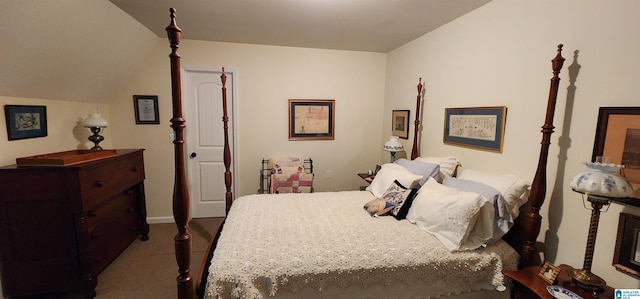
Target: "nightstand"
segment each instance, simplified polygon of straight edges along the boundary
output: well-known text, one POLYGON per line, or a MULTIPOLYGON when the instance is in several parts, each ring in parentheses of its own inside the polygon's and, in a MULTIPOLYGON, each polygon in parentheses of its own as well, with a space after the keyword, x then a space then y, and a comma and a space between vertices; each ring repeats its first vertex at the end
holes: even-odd
MULTIPOLYGON (((369 184, 370 184, 375 176, 374 174, 364 173, 358 173, 357 175, 367 182, 369 184)), ((360 190, 362 191, 366 189, 367 186, 360 186, 360 190)))
MULTIPOLYGON (((513 279, 514 283, 513 298, 533 298, 554 299, 554 297, 549 294, 546 288, 549 284, 537 276, 542 266, 532 266, 516 271, 503 270, 504 275, 513 279)), ((560 271, 555 285, 565 288, 586 299, 590 298, 605 299, 614 298, 614 289, 608 286, 605 287, 605 290, 596 297, 585 290, 578 287, 570 283, 571 279, 568 275, 567 271, 574 268, 568 265, 563 264, 559 266, 560 271), (564 283, 569 283, 568 286, 564 283)))

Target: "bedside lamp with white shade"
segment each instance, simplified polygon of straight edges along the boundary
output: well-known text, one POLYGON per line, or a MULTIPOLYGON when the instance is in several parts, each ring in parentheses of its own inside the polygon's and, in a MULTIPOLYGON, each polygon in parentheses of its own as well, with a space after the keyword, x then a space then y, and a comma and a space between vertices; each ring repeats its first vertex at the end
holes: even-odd
POLYGON ((597 157, 595 162, 584 162, 588 169, 580 173, 573 178, 570 184, 572 190, 582 194, 583 198, 583 205, 587 208, 586 203, 584 199, 591 203, 591 218, 589 228, 588 237, 583 266, 583 269, 573 269, 567 272, 571 278, 573 283, 580 287, 588 290, 593 293, 598 293, 602 291, 606 285, 606 281, 591 272, 596 237, 600 215, 600 211, 604 206, 608 206, 612 199, 630 197, 633 193, 633 188, 627 180, 617 172, 624 166, 611 163, 609 158, 605 157, 597 157))
POLYGON ((394 163, 395 159, 396 152, 399 152, 404 150, 403 146, 399 141, 398 137, 396 136, 391 136, 389 140, 384 144, 383 149, 384 150, 390 152, 391 158, 390 162, 394 163))
POLYGON ((89 140, 95 144, 90 150, 102 150, 103 148, 99 146, 99 143, 104 140, 103 136, 99 135, 108 125, 107 120, 102 117, 101 114, 96 112, 97 113, 91 113, 83 122, 83 126, 90 129, 93 135, 89 136, 88 140, 89 140))

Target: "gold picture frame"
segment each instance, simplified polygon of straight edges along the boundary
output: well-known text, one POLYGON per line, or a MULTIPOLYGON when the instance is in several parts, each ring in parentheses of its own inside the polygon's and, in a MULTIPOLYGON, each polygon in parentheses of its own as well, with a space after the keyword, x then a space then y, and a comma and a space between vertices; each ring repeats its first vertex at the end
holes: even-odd
POLYGON ((545 281, 550 284, 554 283, 560 271, 558 267, 547 261, 546 261, 539 271, 538 276, 545 281))
POLYGON ((497 152, 502 153, 507 110, 507 106, 493 106, 491 107, 446 108, 445 109, 445 117, 443 142, 447 144, 477 149, 497 152))

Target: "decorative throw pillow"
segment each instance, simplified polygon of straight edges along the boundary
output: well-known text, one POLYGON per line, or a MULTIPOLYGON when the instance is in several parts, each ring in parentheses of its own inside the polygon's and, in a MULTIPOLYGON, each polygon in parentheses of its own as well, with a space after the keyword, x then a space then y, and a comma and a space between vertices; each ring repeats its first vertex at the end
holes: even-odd
POLYGON ((400 165, 392 163, 387 163, 382 165, 382 166, 371 183, 367 188, 376 198, 382 198, 384 193, 391 184, 396 180, 402 185, 411 188, 418 186, 419 182, 423 177, 412 173, 404 167, 400 165))
POLYGON ((403 187, 396 179, 386 190, 381 198, 377 198, 365 204, 364 209, 371 214, 370 215, 375 217, 385 215, 390 213, 397 219, 404 219, 408 211, 411 202, 416 193, 416 189, 410 189, 403 187))
POLYGON ((439 164, 430 163, 422 162, 417 160, 399 159, 394 162, 394 163, 398 164, 406 168, 411 172, 415 174, 423 176, 419 183, 422 185, 426 182, 429 177, 432 177, 440 182, 440 178, 439 174, 440 172, 440 168, 439 164))

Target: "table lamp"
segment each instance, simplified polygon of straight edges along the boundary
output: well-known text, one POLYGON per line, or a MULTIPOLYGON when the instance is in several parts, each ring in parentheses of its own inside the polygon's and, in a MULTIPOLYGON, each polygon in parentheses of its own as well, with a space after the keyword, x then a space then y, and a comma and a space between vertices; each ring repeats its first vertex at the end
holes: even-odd
POLYGON ((399 141, 397 136, 391 136, 389 140, 384 144, 383 149, 384 150, 390 152, 391 158, 391 160, 392 164, 395 160, 395 156, 396 152, 399 152, 404 150, 403 146, 399 141))
POLYGON ((633 193, 633 188, 627 180, 617 172, 624 166, 611 163, 609 158, 597 157, 596 162, 584 162, 588 169, 574 177, 570 184, 572 190, 582 194, 583 198, 583 205, 587 208, 584 198, 591 203, 591 217, 585 254, 583 268, 570 270, 568 274, 576 285, 595 294, 602 291, 606 285, 606 281, 591 272, 592 263, 597 231, 601 208, 609 205, 612 199, 630 197, 633 193))
POLYGON ((108 123, 99 113, 91 113, 83 122, 83 126, 89 129, 94 134, 88 137, 88 141, 89 140, 95 144, 90 150, 102 150, 102 147, 99 146, 99 143, 104 140, 103 136, 99 135, 103 130, 103 129, 107 127, 108 123))

